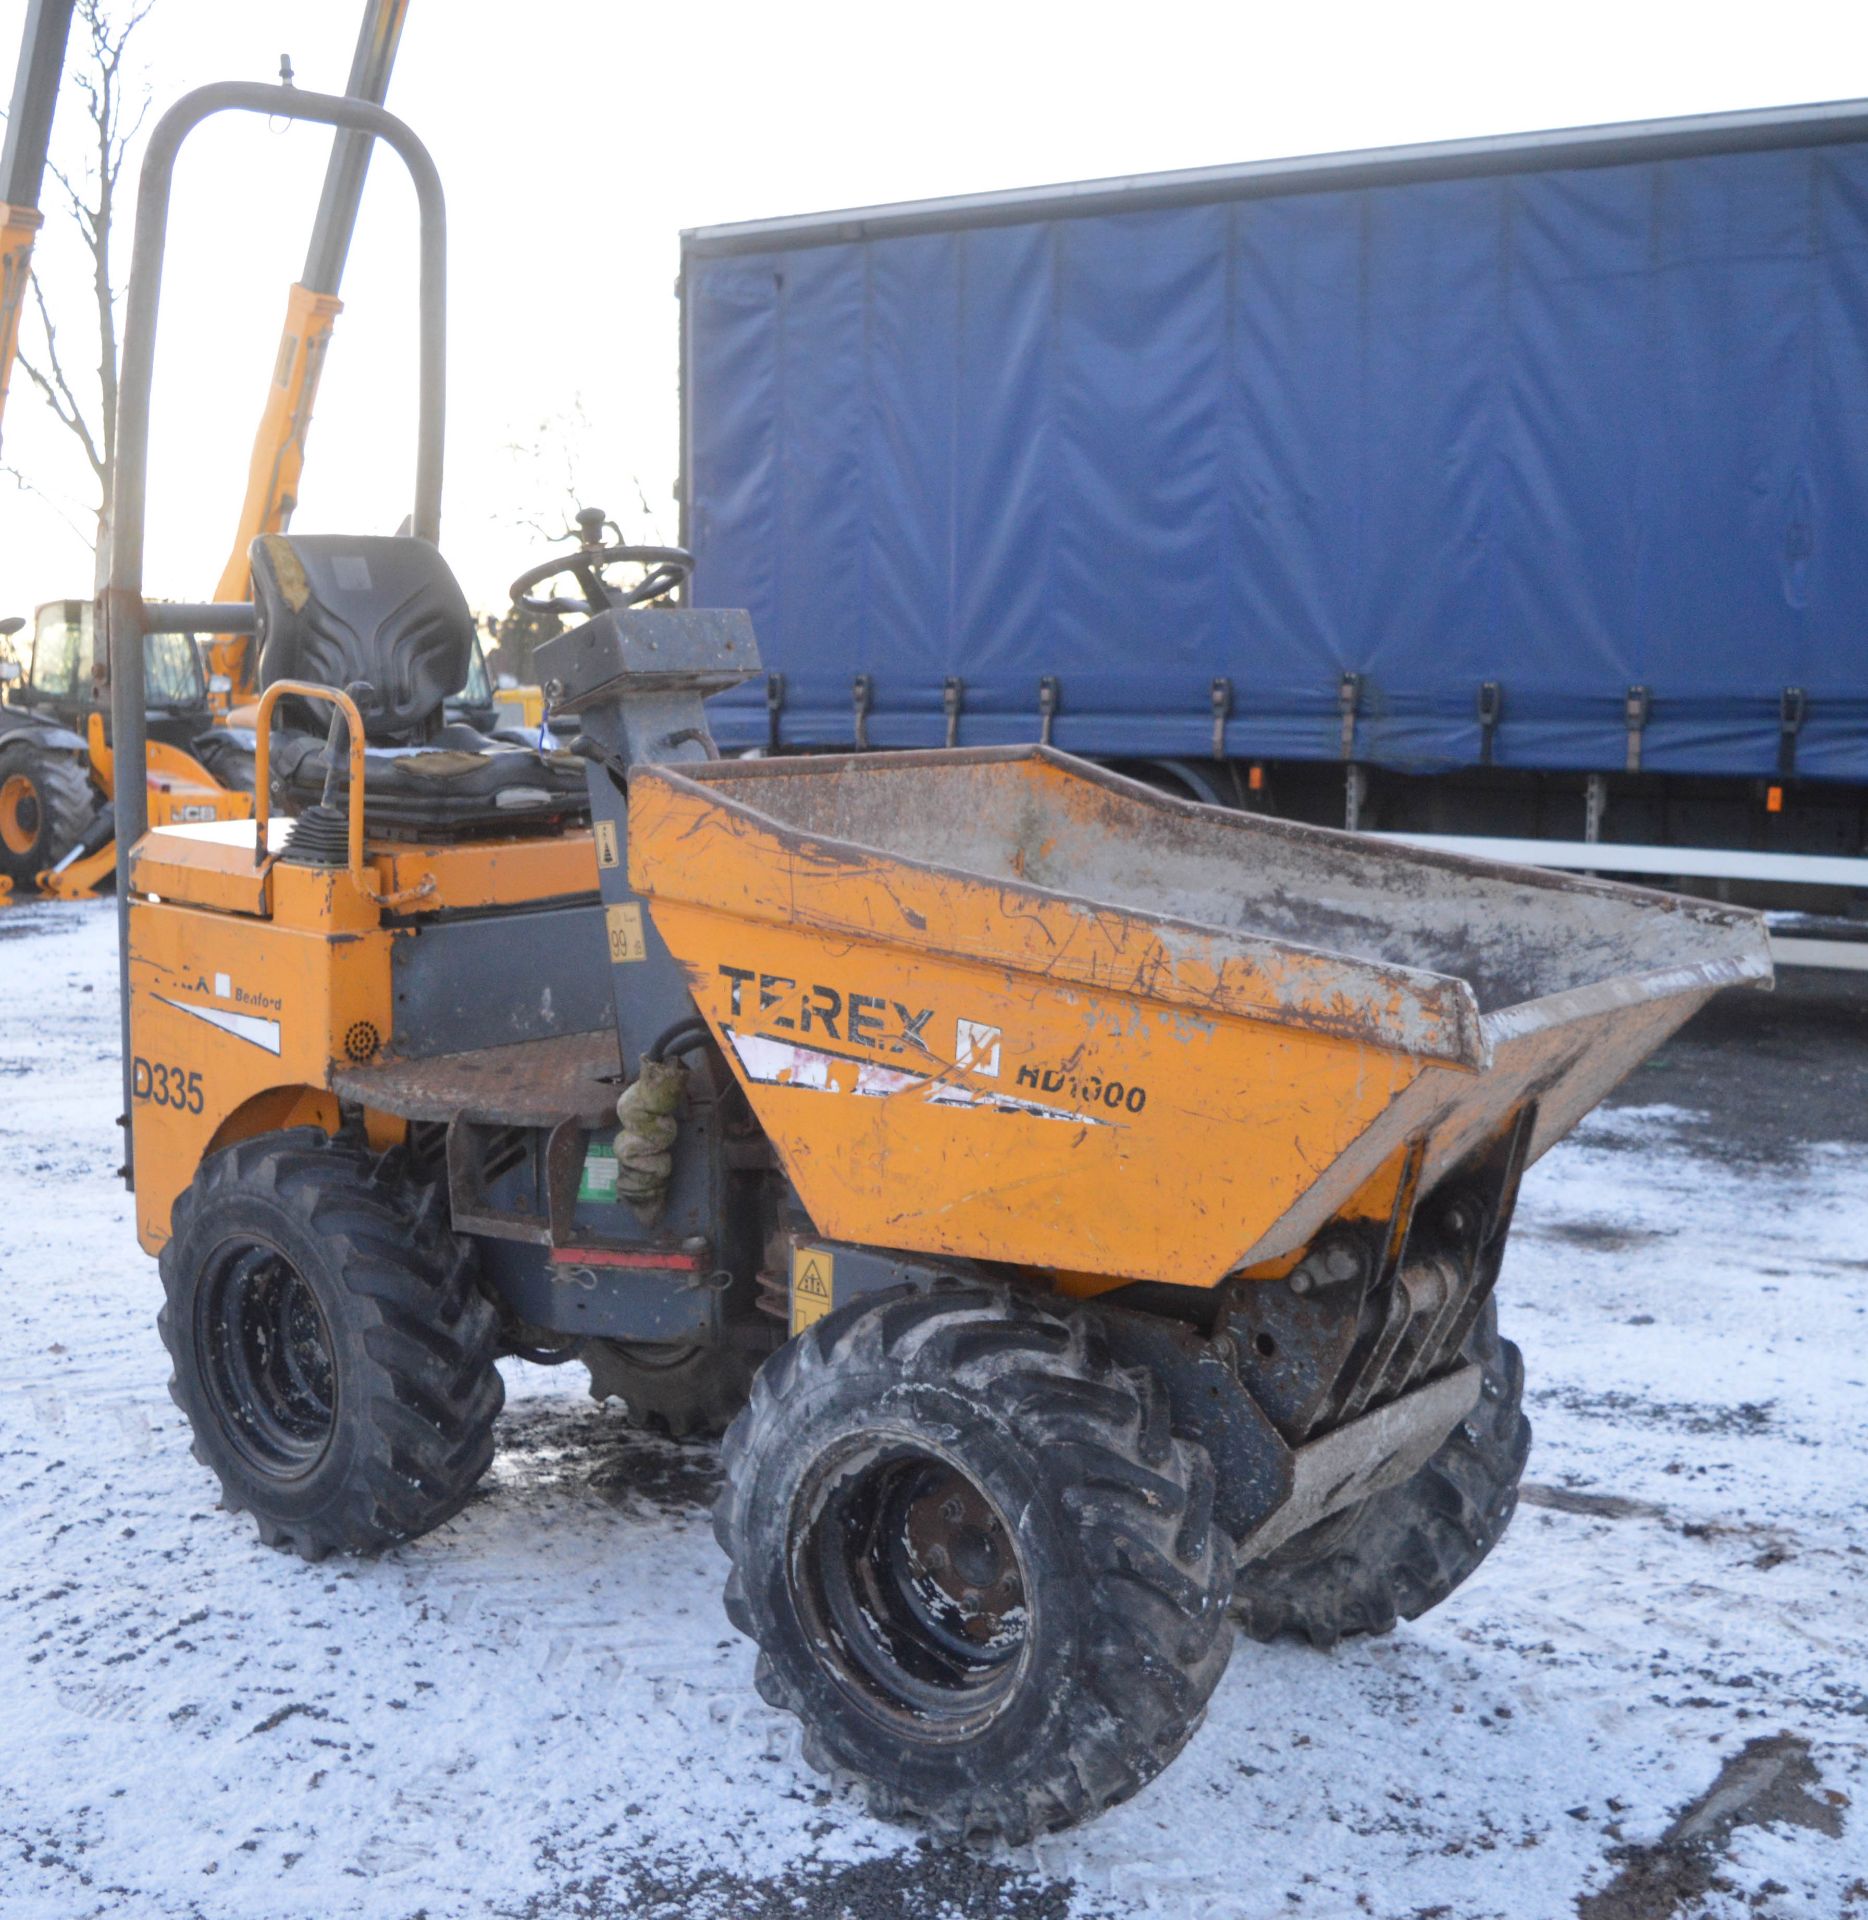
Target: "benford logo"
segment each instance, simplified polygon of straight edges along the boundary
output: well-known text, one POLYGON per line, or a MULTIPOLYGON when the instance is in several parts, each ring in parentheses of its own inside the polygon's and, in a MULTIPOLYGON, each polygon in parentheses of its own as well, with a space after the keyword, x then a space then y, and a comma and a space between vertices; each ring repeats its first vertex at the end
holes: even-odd
POLYGON ((233 980, 228 972, 218 971, 210 976, 205 974, 198 975, 191 981, 182 982, 180 991, 208 995, 220 1000, 233 1002, 236 1006, 265 1010, 276 1013, 283 1011, 281 996, 252 991, 233 980))

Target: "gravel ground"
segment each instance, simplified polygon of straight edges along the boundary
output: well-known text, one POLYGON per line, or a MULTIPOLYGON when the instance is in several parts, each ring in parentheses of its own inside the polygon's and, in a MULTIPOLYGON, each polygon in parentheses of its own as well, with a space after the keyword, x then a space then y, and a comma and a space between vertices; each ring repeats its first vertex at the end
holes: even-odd
POLYGON ((12 1181, 0 1373, 0 1915, 67 1920, 89 1915, 614 1917, 1157 1916, 1508 1920, 1868 1920, 1868 1556, 1859 1489, 1868 1431, 1868 990, 1831 976, 1718 1003, 1529 1177, 1500 1295, 1505 1329, 1526 1347, 1536 1439, 1521 1515, 1492 1561, 1438 1612, 1388 1638, 1335 1652, 1241 1646, 1188 1753, 1139 1799, 1081 1833, 986 1856, 931 1852, 804 1768, 792 1727, 751 1692, 751 1655, 718 1610, 722 1564, 705 1523, 715 1455, 645 1440, 582 1396, 582 1371, 510 1364, 501 1454, 480 1498, 441 1532, 375 1562, 305 1566, 261 1550, 246 1520, 219 1513, 164 1389, 153 1267, 137 1250, 117 1182, 114 958, 108 909, 23 905, 0 910, 0 1132, 12 1181))
POLYGON ((1790 1165, 1820 1143, 1868 1148, 1868 973, 1798 969, 1783 973, 1771 992, 1737 991, 1721 994, 1610 1096, 1611 1107, 1665 1103, 1694 1113, 1693 1127, 1707 1152, 1730 1161, 1790 1165))

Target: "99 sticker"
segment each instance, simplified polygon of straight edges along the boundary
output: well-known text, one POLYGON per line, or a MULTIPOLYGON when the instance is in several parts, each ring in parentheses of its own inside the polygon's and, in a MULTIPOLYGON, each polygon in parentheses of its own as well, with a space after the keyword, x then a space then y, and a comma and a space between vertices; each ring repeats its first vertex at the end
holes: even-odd
POLYGON ((647 957, 642 910, 638 902, 609 905, 605 911, 610 958, 613 964, 624 964, 644 961, 647 957))

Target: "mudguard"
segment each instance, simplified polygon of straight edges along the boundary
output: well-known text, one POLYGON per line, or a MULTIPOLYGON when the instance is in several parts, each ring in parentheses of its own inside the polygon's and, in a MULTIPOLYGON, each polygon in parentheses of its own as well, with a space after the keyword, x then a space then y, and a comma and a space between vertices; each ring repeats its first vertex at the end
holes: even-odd
POLYGON ((0 749, 23 737, 30 737, 32 744, 50 750, 64 750, 86 755, 89 749, 81 736, 54 721, 43 718, 26 709, 0 707, 0 749))

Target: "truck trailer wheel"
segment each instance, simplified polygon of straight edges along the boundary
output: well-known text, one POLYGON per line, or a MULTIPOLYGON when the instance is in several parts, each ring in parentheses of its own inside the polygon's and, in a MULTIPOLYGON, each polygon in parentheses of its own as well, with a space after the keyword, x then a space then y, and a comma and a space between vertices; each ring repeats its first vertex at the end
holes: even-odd
POLYGON ((857 1775, 878 1814, 917 1817, 946 1839, 1001 1835, 1011 1843, 1085 1819, 1134 1793, 1173 1759, 1197 1725, 1228 1658, 1232 1543, 1212 1521, 1214 1474, 1205 1452, 1170 1431, 1166 1398, 1147 1374, 1115 1367, 1087 1327, 997 1288, 962 1286, 851 1305, 809 1328, 767 1362, 727 1440, 715 1531, 733 1564, 725 1601, 730 1620, 760 1646, 756 1683, 767 1701, 800 1717, 808 1763, 857 1775))
POLYGON ((332 1552, 372 1552, 428 1531, 459 1511, 489 1464, 504 1388, 494 1364, 496 1315, 474 1284, 471 1247, 442 1224, 434 1196, 395 1177, 394 1164, 307 1127, 253 1138, 210 1156, 173 1209, 173 1236, 159 1258, 165 1297, 158 1324, 174 1365, 169 1391, 193 1426, 195 1456, 218 1475, 225 1508, 252 1512, 262 1541, 314 1561, 332 1552))
POLYGON ((17 740, 0 748, 0 872, 20 887, 32 885, 38 874, 57 862, 80 840, 98 806, 87 773, 74 757, 17 740))
POLYGON ((1489 1301, 1464 1350, 1483 1370, 1482 1396, 1473 1411, 1411 1479, 1332 1517, 1239 1571, 1234 1612, 1246 1634, 1261 1641, 1295 1633, 1326 1649, 1347 1635, 1384 1633, 1438 1605, 1478 1567, 1503 1536, 1512 1517, 1532 1433, 1522 1413, 1523 1365, 1518 1348, 1498 1334, 1495 1303, 1489 1301))
POLYGON ((768 1335, 764 1326, 731 1327, 722 1341, 677 1345, 600 1340, 586 1341, 580 1354, 589 1370, 591 1397, 599 1402, 620 1399, 634 1425, 677 1439, 718 1437, 746 1404, 754 1376, 776 1342, 776 1324, 768 1335))

